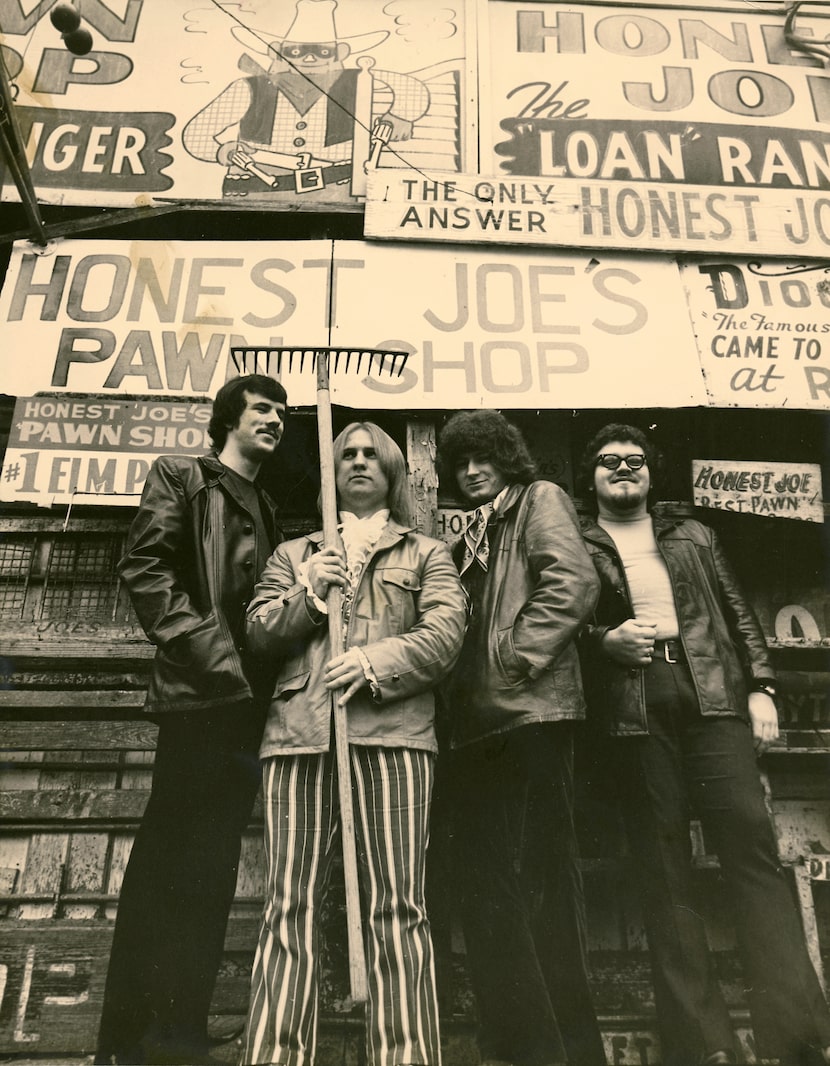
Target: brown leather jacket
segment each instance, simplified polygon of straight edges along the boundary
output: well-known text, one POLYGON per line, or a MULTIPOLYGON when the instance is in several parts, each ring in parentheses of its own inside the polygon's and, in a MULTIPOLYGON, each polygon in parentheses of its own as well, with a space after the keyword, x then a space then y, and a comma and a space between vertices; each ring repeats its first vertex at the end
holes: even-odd
MULTIPOLYGON (((354 744, 436 750, 433 689, 455 662, 463 637, 465 614, 463 592, 447 546, 390 520, 367 560, 354 593, 344 646, 360 646, 378 683, 374 698, 365 686, 349 700, 347 716, 349 741, 354 744)), ((279 754, 319 753, 329 749, 331 725, 331 697, 322 680, 323 669, 330 658, 327 617, 309 603, 304 586, 297 581, 298 568, 322 543, 321 532, 281 544, 267 564, 248 611, 247 631, 249 644, 258 655, 282 660, 272 698, 260 753, 263 758, 279 754)))
MULTIPOLYGON (((703 716, 734 715, 748 719, 747 679, 775 679, 764 635, 713 530, 696 520, 652 515, 657 546, 670 574, 681 638, 703 716)), ((594 622, 586 628, 581 644, 590 714, 605 731, 613 735, 647 734, 644 670, 618 664, 604 654, 599 645, 605 632, 633 616, 625 572, 612 538, 592 519, 583 520, 583 534, 602 584, 594 622)))
POLYGON ((262 565, 281 537, 276 528, 274 503, 264 494, 260 495, 263 520, 269 536, 264 545, 257 536, 257 526, 239 494, 233 474, 213 455, 198 457, 160 456, 149 471, 138 512, 129 531, 126 551, 118 570, 130 593, 134 608, 149 640, 157 646, 145 706, 147 713, 189 711, 221 706, 251 698, 254 690, 270 683, 262 668, 249 662, 243 645, 245 612, 262 565))
MULTIPOLYGON (((566 493, 548 481, 536 481, 527 486, 513 485, 487 529, 490 546, 489 567, 473 610, 473 616, 462 654, 448 687, 448 711, 451 742, 456 747, 526 724, 584 717, 585 706, 575 639, 594 609, 599 583, 582 540, 574 507, 566 493)), ((463 551, 463 540, 455 550, 463 551)))

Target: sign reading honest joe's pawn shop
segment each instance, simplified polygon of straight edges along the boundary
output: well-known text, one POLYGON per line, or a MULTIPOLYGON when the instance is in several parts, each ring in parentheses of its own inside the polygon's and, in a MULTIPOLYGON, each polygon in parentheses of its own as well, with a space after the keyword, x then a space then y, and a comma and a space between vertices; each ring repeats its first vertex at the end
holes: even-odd
POLYGON ((693 500, 696 506, 771 517, 780 517, 820 523, 824 521, 821 469, 817 464, 705 459, 692 461, 693 500))

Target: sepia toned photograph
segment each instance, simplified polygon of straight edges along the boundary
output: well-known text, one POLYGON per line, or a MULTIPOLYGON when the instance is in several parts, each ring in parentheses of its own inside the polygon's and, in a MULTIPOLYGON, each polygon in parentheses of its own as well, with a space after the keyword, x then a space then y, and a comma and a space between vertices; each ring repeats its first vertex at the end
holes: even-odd
POLYGON ((830 478, 830 1, 781 0, 0 0, 0 1063, 46 1066, 830 1066, 830 558, 823 479, 830 478))

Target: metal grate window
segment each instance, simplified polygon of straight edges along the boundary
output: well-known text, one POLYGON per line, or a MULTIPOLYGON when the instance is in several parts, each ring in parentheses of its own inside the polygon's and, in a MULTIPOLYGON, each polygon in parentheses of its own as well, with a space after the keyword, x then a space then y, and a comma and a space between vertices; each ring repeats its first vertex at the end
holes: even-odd
POLYGON ((122 546, 122 536, 109 534, 68 535, 55 539, 51 547, 47 564, 41 606, 41 617, 114 619, 118 598, 118 580, 115 570, 122 546))
POLYGON ((23 538, 5 537, 0 540, 0 616, 11 617, 22 617, 35 557, 35 543, 33 538, 23 538))

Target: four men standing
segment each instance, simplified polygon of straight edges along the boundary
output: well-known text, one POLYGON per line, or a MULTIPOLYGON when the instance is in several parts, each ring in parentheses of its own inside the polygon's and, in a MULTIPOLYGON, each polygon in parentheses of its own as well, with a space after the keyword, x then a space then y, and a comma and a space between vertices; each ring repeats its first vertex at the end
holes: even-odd
POLYGON ((444 757, 460 909, 485 1064, 603 1066, 605 1057, 588 984, 583 893, 574 826, 573 723, 586 716, 577 641, 584 657, 594 740, 607 745, 640 878, 665 1066, 714 1066, 735 1061, 730 1020, 713 976, 705 934, 689 889, 689 815, 699 812, 736 904, 738 935, 758 1045, 790 1066, 830 1063, 830 1015, 807 953, 796 906, 783 876, 754 758, 777 734, 775 679, 761 631, 712 532, 698 522, 653 519, 648 506, 659 457, 644 435, 632 426, 609 424, 588 446, 583 472, 599 516, 580 525, 567 495, 539 478, 520 432, 495 411, 461 412, 450 418, 439 438, 439 464, 472 515, 452 560, 443 544, 412 531, 405 460, 394 442, 372 422, 351 423, 334 443, 342 550, 321 547, 321 533, 279 545, 272 507, 254 480, 283 435, 286 393, 272 378, 251 375, 229 382, 217 395, 210 430, 217 454, 201 459, 163 457, 151 470, 120 570, 146 632, 158 647, 146 708, 160 723, 153 789, 122 886, 96 1063, 209 1063, 206 1022, 235 884, 240 841, 259 782, 255 753, 263 760, 267 873, 266 903, 254 967, 242 1062, 313 1066, 316 1046, 319 911, 339 833, 336 774, 330 740, 332 690, 346 703, 369 977, 367 1045, 371 1066, 441 1066, 435 981, 424 881, 436 744, 433 690, 443 681, 450 749, 444 757), (330 657, 325 594, 333 584, 343 588, 344 654, 330 657))

